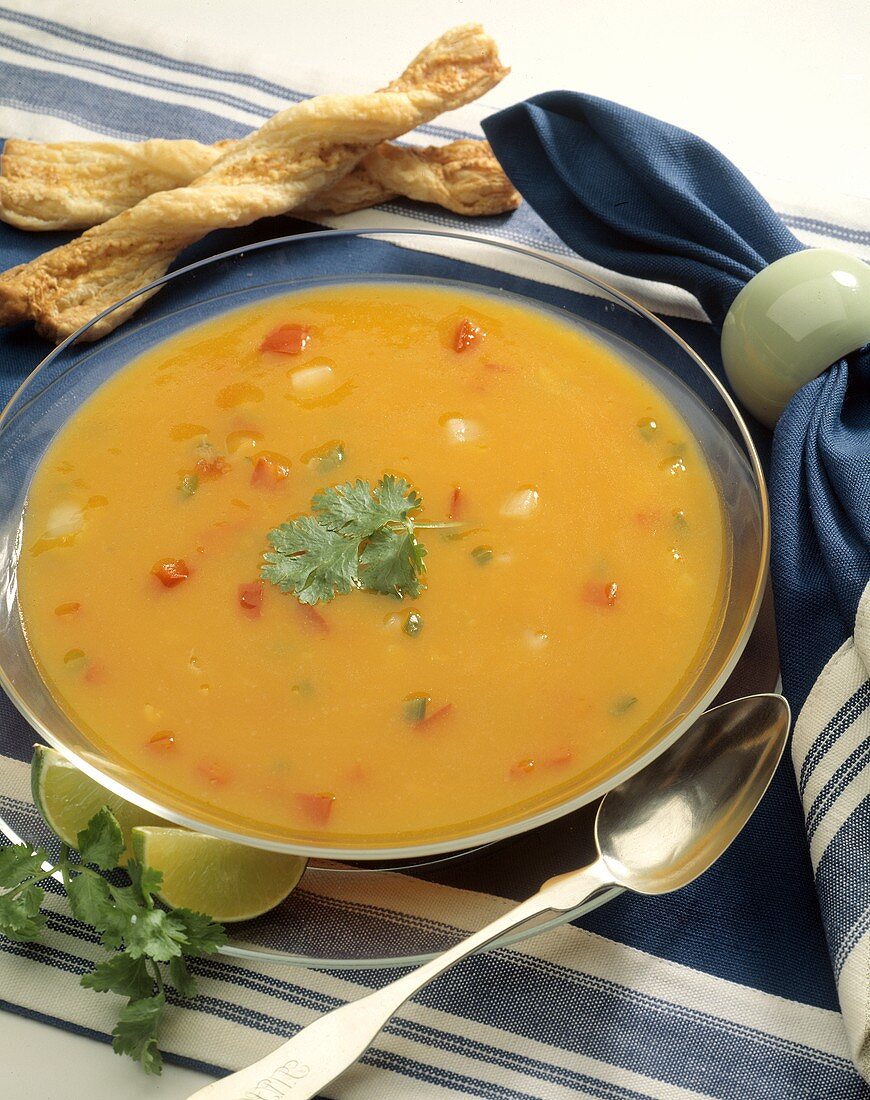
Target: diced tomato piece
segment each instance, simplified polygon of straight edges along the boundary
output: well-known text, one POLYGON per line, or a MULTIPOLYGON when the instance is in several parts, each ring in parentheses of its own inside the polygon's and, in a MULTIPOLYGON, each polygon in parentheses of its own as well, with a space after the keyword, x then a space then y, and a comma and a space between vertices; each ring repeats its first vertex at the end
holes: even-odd
POLYGON ((196 462, 195 466, 198 476, 205 478, 216 478, 228 473, 231 467, 224 457, 220 455, 216 455, 208 458, 201 458, 196 462))
POLYGON ((439 723, 450 715, 453 709, 453 703, 447 703, 415 724, 415 728, 419 730, 426 730, 439 723))
POLYGON ((330 818, 335 800, 335 796, 330 793, 318 793, 314 794, 302 793, 296 793, 295 800, 297 807, 310 823, 317 826, 325 826, 330 818))
POLYGON ((593 606, 605 608, 611 608, 615 606, 618 595, 618 584, 614 581, 603 583, 595 582, 588 582, 584 590, 584 601, 593 606))
POLYGON ((231 772, 224 764, 214 761, 199 761, 196 766, 198 772, 209 784, 217 786, 224 786, 231 780, 231 772))
POLYGON ((238 586, 238 598, 239 604, 245 613, 252 618, 259 617, 261 613, 263 594, 263 581, 257 581, 252 583, 246 583, 238 586))
POLYGON ((452 491, 448 513, 448 519, 452 521, 460 519, 463 510, 464 502, 464 497, 461 487, 457 486, 452 491))
POLYGON ((349 780, 355 783, 364 782, 367 778, 367 774, 366 770, 361 763, 357 762, 353 766, 348 773, 349 780))
POLYGON ((305 625, 320 634, 325 634, 329 632, 329 624, 325 618, 312 606, 307 604, 298 604, 302 614, 305 625))
POLYGON ((471 347, 476 343, 481 343, 485 337, 485 331, 467 318, 461 322, 456 331, 454 347, 457 352, 461 352, 471 347))
POLYGON ((190 572, 189 568, 183 560, 166 558, 159 561, 152 567, 151 572, 160 582, 164 587, 171 588, 188 579, 190 572))
POLYGON ((542 761, 542 764, 547 767, 560 767, 570 762, 573 757, 573 753, 571 749, 566 747, 557 751, 552 755, 542 761))
POLYGON ((260 346, 260 352, 270 351, 290 355, 299 355, 309 344, 311 339, 310 328, 296 324, 287 324, 278 327, 269 333, 263 340, 260 346))
POLYGON ((96 685, 102 684, 105 680, 105 671, 104 666, 95 662, 91 662, 88 666, 84 674, 83 679, 88 683, 96 685))
POLYGON ((260 454, 254 467, 251 479, 251 484, 258 487, 274 489, 289 476, 290 470, 289 465, 273 456, 260 454))
POLYGON ((523 778, 531 774, 537 764, 533 758, 521 760, 514 764, 510 770, 510 775, 514 778, 523 778))

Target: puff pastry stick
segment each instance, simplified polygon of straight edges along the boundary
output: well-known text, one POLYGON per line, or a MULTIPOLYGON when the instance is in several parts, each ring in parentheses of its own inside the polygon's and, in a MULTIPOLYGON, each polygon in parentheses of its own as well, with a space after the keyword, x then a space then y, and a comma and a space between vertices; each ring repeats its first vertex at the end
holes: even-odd
MULTIPOLYGON (((243 225, 299 207, 346 175, 371 149, 485 93, 506 75, 495 45, 478 24, 470 24, 451 30, 424 49, 397 80, 373 95, 325 95, 293 105, 226 150, 210 168, 188 186, 151 194, 139 203, 74 240, 0 276, 0 325, 32 318, 40 334, 59 342, 107 307, 163 275, 179 252, 212 230, 243 225)), ((140 295, 90 328, 85 339, 96 339, 111 331, 140 307, 146 296, 140 295)))
MULTIPOLYGON (((233 142, 227 140, 211 146, 188 140, 153 139, 140 142, 118 141, 41 143, 9 138, 0 157, 0 219, 20 229, 35 231, 85 229, 109 219, 155 192, 188 185, 211 166, 233 142)), ((305 213, 337 215, 361 209, 401 196, 439 205, 455 213, 470 216, 498 215, 517 208, 521 199, 508 180, 486 141, 462 140, 438 147, 408 147, 384 143, 371 151, 355 169, 302 208, 305 213)))

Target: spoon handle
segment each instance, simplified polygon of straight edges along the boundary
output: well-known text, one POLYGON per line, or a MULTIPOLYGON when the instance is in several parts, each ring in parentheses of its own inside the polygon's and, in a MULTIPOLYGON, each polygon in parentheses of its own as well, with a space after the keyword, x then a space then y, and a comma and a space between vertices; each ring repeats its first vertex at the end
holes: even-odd
POLYGON ((387 985, 318 1018, 265 1058, 192 1094, 189 1100, 270 1100, 286 1094, 296 1100, 310 1100, 362 1055, 381 1029, 405 1002, 437 976, 467 956, 532 918, 548 911, 569 911, 613 882, 602 861, 598 860, 588 867, 548 881, 538 893, 433 959, 387 985))

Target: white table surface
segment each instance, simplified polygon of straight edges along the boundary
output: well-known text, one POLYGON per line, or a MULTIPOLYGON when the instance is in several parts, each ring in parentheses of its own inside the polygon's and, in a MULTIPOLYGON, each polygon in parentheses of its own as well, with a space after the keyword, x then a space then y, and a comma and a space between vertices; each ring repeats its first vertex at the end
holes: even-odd
MULTIPOLYGON (((159 23, 172 27, 172 51, 178 56, 252 72, 305 89, 307 72, 328 67, 335 72, 335 91, 377 88, 433 37, 455 23, 480 20, 499 43, 501 55, 514 71, 485 101, 494 110, 536 93, 560 87, 582 90, 619 101, 702 134, 735 161, 768 195, 870 196, 870 89, 867 45, 870 17, 865 0, 552 0, 372 0, 244 0, 136 0, 120 6, 116 0, 79 0, 75 5, 57 0, 5 0, 5 4, 101 33, 101 12, 112 10, 112 26, 128 28, 125 40, 153 46, 152 28, 159 23)), ((116 1057, 107 1045, 9 1014, 0 1015, 0 1096, 5 1100, 180 1100, 211 1079, 199 1073, 168 1065, 161 1079, 145 1078, 129 1060, 116 1057)))

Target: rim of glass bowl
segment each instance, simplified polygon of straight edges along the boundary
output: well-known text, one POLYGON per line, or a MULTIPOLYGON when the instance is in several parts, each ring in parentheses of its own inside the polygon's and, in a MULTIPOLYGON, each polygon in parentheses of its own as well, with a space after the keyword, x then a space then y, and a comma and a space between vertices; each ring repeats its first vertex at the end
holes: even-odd
POLYGON ((319 238, 394 238, 430 238, 459 241, 515 256, 545 268, 553 268, 608 295, 658 328, 686 353, 713 386, 737 426, 757 489, 761 523, 761 551, 756 571, 755 586, 738 635, 727 658, 694 708, 661 738, 617 774, 574 797, 539 812, 472 836, 393 847, 364 848, 307 846, 303 844, 249 836, 168 808, 108 775, 63 742, 33 714, 0 664, 0 685, 34 730, 80 769, 110 791, 172 823, 250 846, 327 860, 378 861, 424 857, 480 847, 531 830, 563 816, 599 798, 644 767, 680 738, 724 686, 748 641, 758 616, 767 578, 770 542, 769 507, 761 462, 746 425, 734 401, 701 357, 675 332, 637 301, 600 279, 585 274, 569 264, 540 255, 533 250, 470 234, 438 230, 372 228, 355 230, 321 230, 280 237, 235 248, 192 263, 150 283, 108 307, 53 349, 19 385, 0 414, 0 433, 23 391, 29 387, 41 372, 102 318, 133 300, 202 267, 276 247, 291 247, 296 242, 311 242, 319 238))

